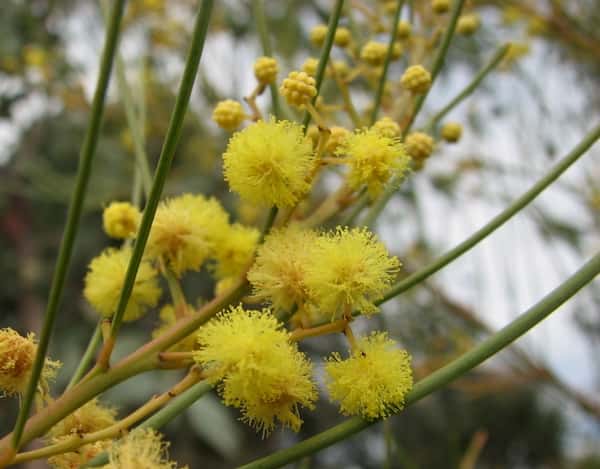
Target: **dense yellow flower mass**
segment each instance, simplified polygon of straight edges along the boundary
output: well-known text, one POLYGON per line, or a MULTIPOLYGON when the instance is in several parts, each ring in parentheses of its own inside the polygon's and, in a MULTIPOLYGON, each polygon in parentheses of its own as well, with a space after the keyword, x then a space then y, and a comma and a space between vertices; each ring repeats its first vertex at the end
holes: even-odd
POLYGON ((258 241, 260 233, 257 229, 236 223, 226 227, 221 234, 215 241, 214 256, 216 261, 215 274, 218 279, 235 276, 241 274, 244 269, 248 267, 253 257, 258 241))
POLYGON ((103 210, 103 228, 107 235, 113 238, 122 239, 130 237, 136 234, 141 218, 141 214, 138 208, 127 202, 112 202, 103 210))
POLYGON ((335 231, 320 236, 313 247, 311 254, 312 262, 307 264, 305 283, 311 298, 321 312, 334 316, 350 313, 353 309, 365 314, 375 313, 378 309, 374 302, 381 297, 389 289, 400 267, 400 263, 396 257, 389 256, 386 248, 375 236, 365 228, 350 229, 338 227, 335 231))
POLYGON ((280 207, 291 206, 297 203, 311 188, 308 179, 315 162, 311 141, 303 135, 302 126, 294 122, 269 120, 257 122, 234 134, 230 140, 223 156, 225 177, 231 189, 250 202, 260 205, 276 205, 280 207))
POLYGON ((228 225, 228 215, 217 200, 213 198, 207 199, 201 195, 184 194, 178 197, 165 200, 159 205, 150 233, 147 245, 147 256, 154 258, 162 258, 170 269, 178 276, 188 270, 199 270, 203 262, 212 254, 216 239, 228 225))
POLYGON ((260 311, 247 311, 239 306, 227 312, 223 312, 200 328, 197 336, 200 348, 195 354, 195 360, 202 365, 211 382, 220 382, 219 391, 225 404, 241 409, 244 420, 266 435, 274 428, 276 420, 298 432, 302 422, 298 410, 300 406, 312 408, 317 396, 316 387, 312 380, 312 367, 308 360, 289 339, 290 335, 268 309, 260 311))
MULTIPOLYGON (((0 398, 4 395, 10 396, 17 394, 21 394, 26 390, 37 350, 37 344, 33 333, 28 334, 27 337, 21 336, 18 332, 11 328, 4 328, 0 330, 0 398)), ((61 362, 54 361, 47 358, 43 367, 40 381, 42 388, 46 387, 49 380, 53 379, 61 362)))
POLYGON ((293 225, 283 229, 273 230, 266 238, 264 243, 258 248, 256 260, 246 276, 253 288, 253 294, 258 300, 268 300, 276 311, 289 311, 294 305, 301 306, 308 300, 308 294, 306 286, 306 268, 310 260, 312 249, 317 239, 317 235, 314 231, 302 229, 293 225))
POLYGON ((167 453, 168 443, 163 441, 161 434, 152 429, 136 429, 120 440, 117 444, 113 444, 109 452, 109 463, 102 468, 105 469, 176 469, 178 465, 174 462, 167 460, 167 453))
POLYGON ((367 419, 384 418, 403 408, 406 394, 412 389, 413 383, 410 355, 404 350, 399 350, 393 340, 388 338, 386 332, 378 332, 358 340, 356 346, 352 351, 350 357, 344 360, 336 353, 328 360, 325 366, 326 376, 326 385, 331 399, 340 403, 340 411, 346 415, 359 415, 367 419))
MULTIPOLYGON (((91 305, 104 317, 110 317, 115 313, 123 286, 132 251, 130 247, 125 247, 121 249, 108 248, 90 262, 85 279, 84 296, 91 305)), ((156 306, 161 293, 157 278, 157 270, 147 261, 141 261, 130 298, 124 313, 124 321, 134 321, 144 314, 147 308, 156 306)))
POLYGON ((341 157, 345 157, 345 161, 350 168, 347 181, 349 186, 354 189, 358 189, 366 185, 370 196, 374 198, 380 193, 383 187, 393 174, 403 174, 408 170, 410 160, 398 138, 384 136, 379 130, 371 128, 358 130, 346 138, 342 144, 337 147, 336 154, 341 157))

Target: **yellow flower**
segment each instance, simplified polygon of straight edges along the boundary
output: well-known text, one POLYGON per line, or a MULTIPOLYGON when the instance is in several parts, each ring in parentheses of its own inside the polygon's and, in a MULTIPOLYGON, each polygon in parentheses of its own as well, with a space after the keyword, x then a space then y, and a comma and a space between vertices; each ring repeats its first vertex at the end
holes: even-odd
POLYGON ((320 311, 326 314, 331 314, 333 318, 340 314, 348 314, 355 310, 365 314, 371 314, 379 311, 374 303, 389 289, 400 267, 400 263, 396 257, 389 256, 386 248, 375 236, 365 228, 350 229, 338 227, 335 231, 319 237, 314 246, 311 256, 312 261, 306 266, 305 283, 311 298, 320 311))
POLYGON ((443 139, 448 142, 453 143, 457 142, 460 138, 462 134, 462 127, 459 123, 453 122, 447 122, 442 126, 441 130, 441 134, 443 139))
POLYGON ((317 396, 316 389, 312 379, 312 367, 309 361, 297 348, 296 344, 289 341, 290 335, 268 310, 258 311, 246 311, 239 306, 221 314, 200 328, 198 335, 198 341, 200 348, 195 354, 195 360, 203 366, 213 382, 220 382, 219 391, 226 405, 233 406, 241 409, 244 420, 266 435, 274 428, 276 419, 297 432, 302 422, 298 410, 299 406, 312 408, 317 396))
POLYGON ((233 131, 239 127, 245 119, 246 115, 242 106, 240 103, 234 100, 225 100, 217 103, 212 115, 212 119, 222 128, 229 131, 233 131))
POLYGON ((103 210, 103 228, 107 235, 113 238, 122 239, 136 235, 141 217, 139 209, 127 202, 112 202, 103 210))
POLYGON ((266 238, 264 243, 259 247, 255 263, 248 272, 247 277, 253 288, 253 294, 258 300, 268 300, 276 311, 290 311, 294 305, 301 307, 306 301, 308 297, 305 283, 306 267, 311 255, 311 251, 317 239, 317 234, 311 230, 305 230, 295 226, 290 226, 286 228, 273 230, 266 238))
POLYGON ((257 80, 261 85, 266 85, 275 82, 277 76, 278 70, 278 64, 276 59, 271 57, 263 56, 258 58, 255 62, 254 67, 254 73, 257 80))
POLYGON ((402 40, 407 38, 411 35, 412 29, 411 23, 405 20, 400 20, 396 32, 396 36, 397 38, 402 40))
POLYGON ((432 10, 437 14, 442 14, 447 13, 450 7, 450 1, 448 0, 432 0, 432 10))
MULTIPOLYGON (((34 334, 31 333, 24 337, 11 328, 0 329, 0 397, 4 395, 10 396, 16 394, 22 394, 26 389, 31 375, 31 371, 37 350, 37 345, 34 334)), ((47 388, 47 382, 55 377, 60 362, 54 361, 47 358, 43 367, 40 382, 42 389, 47 388)))
POLYGON ((327 34, 328 29, 326 25, 321 24, 312 28, 310 32, 310 40, 315 46, 320 47, 323 43, 327 34))
POLYGON ((96 398, 95 398, 76 410, 52 427, 49 432, 49 436, 55 438, 62 437, 74 434, 79 435, 96 432, 97 431, 110 426, 116 423, 116 410, 112 408, 102 406, 96 398))
POLYGON ((336 150, 336 156, 346 156, 345 161, 351 169, 348 175, 348 183, 351 188, 358 189, 363 185, 367 185, 368 191, 371 197, 376 197, 393 174, 404 174, 408 169, 410 160, 398 138, 392 138, 382 135, 376 128, 358 130, 347 138, 336 150))
POLYGON ((318 59, 312 57, 308 57, 304 62, 301 68, 303 72, 310 76, 315 77, 316 75, 318 64, 318 59))
MULTIPOLYGON (((132 251, 128 246, 119 250, 111 248, 106 249, 98 256, 91 261, 85 279, 84 295, 88 302, 104 317, 111 317, 116 310, 123 286, 132 251)), ((124 314, 124 321, 134 321, 144 314, 146 309, 156 305, 161 294, 161 290, 157 281, 157 273, 154 267, 147 261, 141 261, 130 298, 124 314)))
POLYGON ((400 136, 401 130, 399 125, 392 119, 388 117, 383 117, 375 122, 373 125, 373 130, 385 137, 391 138, 395 138, 400 136))
POLYGON ((217 278, 222 279, 228 277, 236 276, 242 273, 244 269, 248 267, 253 257, 258 241, 260 233, 257 229, 241 225, 237 223, 226 227, 216 241, 214 258, 216 259, 216 267, 215 272, 217 278))
POLYGON ((217 200, 213 198, 207 199, 201 195, 184 194, 184 195, 164 201, 159 205, 150 233, 147 246, 147 253, 150 257, 157 258, 162 257, 167 263, 169 268, 178 276, 188 270, 199 270, 203 262, 212 254, 215 240, 228 225, 228 215, 217 200))
POLYGON ((422 164, 426 158, 430 156, 434 149, 434 141, 428 134, 421 132, 413 132, 406 137, 405 142, 405 146, 408 153, 415 161, 416 164, 422 164))
POLYGON ((432 81, 431 73, 421 65, 414 65, 407 68, 401 78, 401 84, 403 88, 415 94, 423 94, 430 88, 432 81))
POLYGON ((366 62, 370 65, 375 66, 381 65, 384 61, 387 53, 387 45, 383 43, 372 41, 368 41, 362 48, 360 52, 360 58, 366 62))
POLYGON ((465 15, 461 15, 458 19, 456 27, 456 31, 460 34, 468 36, 476 32, 480 25, 480 20, 478 14, 467 14, 465 15))
POLYGON ((404 350, 398 349, 395 343, 383 332, 378 332, 359 340, 349 359, 343 360, 336 352, 327 362, 325 366, 327 387, 332 400, 340 402, 340 411, 345 415, 359 415, 367 419, 384 418, 403 408, 406 394, 412 389, 413 383, 410 355, 404 350))
POLYGON ((279 89, 280 93, 287 101, 289 105, 301 108, 310 102, 313 97, 317 95, 316 83, 313 77, 302 71, 291 71, 287 78, 283 80, 282 84, 279 89))
POLYGON ((167 453, 168 443, 162 441, 162 435, 152 429, 136 429, 130 433, 117 443, 112 445, 109 454, 109 463, 102 468, 105 469, 177 469, 177 463, 167 460, 167 453))
MULTIPOLYGON (((162 307, 159 314, 159 317, 161 321, 160 326, 153 330, 152 335, 153 338, 157 338, 168 330, 177 320, 174 307, 170 304, 169 304, 162 307)), ((192 332, 191 334, 185 337, 169 348, 169 351, 189 351, 193 350, 196 343, 196 332, 192 332)), ((188 305, 188 310, 193 310, 193 308, 188 305)))
POLYGON ((349 45, 351 41, 351 33, 349 29, 344 27, 338 27, 335 32, 334 39, 334 44, 340 47, 345 47, 349 45))
POLYGON ((331 132, 326 144, 326 150, 331 153, 335 153, 338 147, 344 143, 347 138, 351 135, 350 131, 343 127, 335 126, 330 127, 330 132, 331 132))
POLYGON ((343 60, 336 60, 327 68, 327 76, 333 76, 333 72, 340 80, 345 81, 350 73, 350 69, 347 63, 343 60))
POLYGON ((250 202, 261 205, 293 206, 307 193, 311 186, 307 180, 314 165, 314 157, 311 141, 303 135, 302 127, 298 124, 288 121, 279 121, 272 120, 257 122, 234 134, 230 140, 223 156, 225 177, 231 189, 250 202))

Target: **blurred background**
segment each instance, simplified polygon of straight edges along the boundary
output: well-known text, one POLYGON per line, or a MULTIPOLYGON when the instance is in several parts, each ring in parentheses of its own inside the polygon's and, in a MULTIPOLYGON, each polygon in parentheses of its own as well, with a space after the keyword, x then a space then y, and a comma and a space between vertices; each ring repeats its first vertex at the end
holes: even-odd
MULTIPOLYGON (((424 171, 412 175, 389 204, 375 228, 409 273, 423 266, 474 232, 528 188, 598 123, 600 112, 599 74, 600 68, 600 2, 593 0, 467 1, 467 9, 480 15, 481 27, 474 36, 457 38, 417 123, 417 127, 455 96, 502 43, 513 41, 510 54, 480 88, 447 117, 464 125, 463 139, 456 146, 440 143, 424 171)), ((511 349, 453 384, 395 417, 301 463, 301 467, 328 468, 600 468, 600 314, 600 282, 595 281, 511 349)), ((0 325, 23 332, 39 330, 93 93, 104 31, 99 2, 83 0, 3 0, 0 9, 0 325)), ((470 348, 490 331, 499 329, 568 277, 600 247, 600 147, 596 146, 526 209, 474 249, 424 283, 384 306, 384 313, 366 327, 385 327, 415 356, 415 377, 422 377, 470 348)), ((189 191, 218 196, 238 221, 260 224, 263 214, 239 203, 223 181, 220 157, 229 136, 209 119, 216 101, 228 98, 240 100, 254 89, 252 63, 262 54, 250 1, 217 1, 191 104, 165 195, 189 191)), ((134 167, 133 142, 113 77, 90 187, 55 335, 51 343, 51 356, 65 363, 54 388, 63 390, 86 345, 98 319, 81 294, 88 261, 111 243, 101 229, 102 208, 112 200, 131 200, 134 167)), ((196 2, 189 0, 133 0, 128 3, 120 49, 128 78, 145 119, 146 150, 153 166, 158 158, 187 50, 196 2)), ((315 412, 304 412, 305 423, 299 435, 279 430, 265 440, 237 421, 237 411, 221 406, 217 397, 210 394, 165 428, 173 459, 191 467, 230 468, 319 432, 343 419, 323 397, 315 412)), ((266 0, 267 21, 282 77, 319 52, 309 41, 310 28, 327 20, 333 1, 266 0)), ((178 378, 177 372, 143 374, 107 393, 102 399, 118 407, 122 416, 178 378)), ((375 18, 392 21, 384 1, 348 0, 341 25, 360 27, 375 18)), ((159 319, 151 313, 142 322, 126 326, 116 354, 125 354, 146 341, 159 319)), ((185 289, 194 302, 210 298, 214 287, 206 271, 186 277, 185 289)), ((0 399, 0 435, 10 430, 16 414, 17 400, 0 399)), ((327 341, 310 339, 304 349, 316 358, 344 345, 329 337, 327 341)), ((374 88, 365 80, 351 87, 359 111, 366 111, 374 88)), ((401 59, 390 66, 389 79, 396 82, 407 64, 401 59)), ((326 80, 323 93, 327 103, 340 100, 326 80)), ((425 10, 429 1, 413 0, 414 12, 425 10)), ((364 40, 388 37, 364 29, 364 40)), ((266 110, 271 102, 267 92, 258 102, 266 110)), ((46 467, 41 462, 26 467, 46 467)))

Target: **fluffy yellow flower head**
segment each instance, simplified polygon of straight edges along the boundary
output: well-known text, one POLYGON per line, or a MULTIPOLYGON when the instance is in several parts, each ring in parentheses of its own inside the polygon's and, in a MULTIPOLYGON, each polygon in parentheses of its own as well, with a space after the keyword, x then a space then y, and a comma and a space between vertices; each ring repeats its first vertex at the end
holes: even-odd
POLYGON ((456 27, 456 31, 460 34, 468 36, 474 34, 480 26, 480 20, 478 14, 467 14, 465 15, 461 15, 458 19, 456 27))
POLYGON ((398 349, 395 343, 383 331, 358 340, 356 347, 349 358, 344 361, 338 354, 334 354, 327 362, 325 366, 326 376, 326 383, 331 399, 340 403, 340 411, 345 415, 359 415, 367 419, 384 418, 403 408, 406 394, 412 389, 413 383, 410 355, 404 350, 398 349))
POLYGON ((109 464, 103 466, 103 469, 176 469, 177 463, 167 460, 167 453, 168 443, 162 441, 162 435, 152 429, 136 429, 120 440, 120 442, 112 445, 109 454, 109 464))
POLYGON ((222 128, 229 131, 233 131, 239 127, 245 119, 246 115, 242 106, 238 101, 232 100, 225 100, 218 102, 213 112, 212 117, 213 121, 222 128))
POLYGON ((348 175, 348 183, 351 188, 357 189, 366 184, 371 197, 376 197, 393 174, 404 174, 408 169, 410 160, 398 138, 392 138, 382 135, 376 128, 358 130, 347 138, 336 150, 337 156, 346 156, 345 161, 351 169, 348 175))
POLYGON ((386 248, 375 236, 365 228, 350 229, 338 227, 335 231, 319 237, 310 256, 315 260, 307 265, 305 282, 312 300, 321 312, 334 316, 341 314, 347 314, 354 310, 367 314, 375 313, 379 309, 374 304, 390 287, 401 265, 396 257, 389 256, 386 248))
POLYGON ((296 344, 289 341, 290 334, 282 326, 268 309, 261 311, 247 311, 239 306, 221 314, 200 328, 198 335, 198 341, 200 348, 195 354, 195 360, 202 365, 213 382, 221 382, 219 389, 225 404, 241 409, 244 420, 266 435, 273 429, 276 419, 296 431, 300 428, 302 421, 298 413, 299 406, 312 408, 317 396, 316 389, 312 379, 312 366, 304 355, 298 351, 296 344))
POLYGON ((317 95, 316 83, 313 77, 302 71, 291 71, 287 78, 283 80, 282 84, 279 89, 280 93, 287 101, 289 105, 301 108, 310 102, 313 97, 317 95))
POLYGON ((272 120, 257 122, 234 134, 230 140, 223 156, 225 177, 231 189, 250 202, 261 205, 275 205, 279 207, 292 206, 310 189, 308 178, 314 165, 313 149, 310 139, 304 136, 301 125, 288 121, 279 121, 272 120))
POLYGON ((312 28, 310 32, 310 40, 315 46, 320 47, 323 43, 327 34, 328 29, 326 25, 321 24, 312 28))
POLYGON ((263 56, 257 59, 254 64, 254 73, 257 80, 260 84, 265 85, 270 84, 275 82, 277 76, 278 70, 278 64, 276 59, 271 57, 263 56))
POLYGON ((179 276, 187 270, 199 270, 203 262, 212 254, 215 240, 228 225, 228 215, 217 200, 213 198, 207 199, 200 195, 186 194, 160 202, 150 233, 147 246, 147 255, 154 258, 162 257, 173 272, 179 276))
POLYGON ((307 301, 308 297, 305 281, 306 273, 306 268, 311 256, 312 249, 317 239, 317 234, 311 230, 307 230, 294 226, 290 226, 286 228, 273 230, 258 249, 256 261, 249 271, 247 277, 253 288, 253 293, 256 298, 269 301, 276 311, 290 311, 294 304, 300 307, 307 301))
POLYGON ((399 137, 401 132, 400 127, 394 120, 386 116, 376 121, 373 126, 373 130, 374 130, 381 135, 390 138, 394 138, 399 137))
POLYGON ((387 53, 387 45, 383 43, 372 41, 368 41, 362 48, 360 52, 360 58, 366 62, 370 65, 375 66, 381 65, 384 61, 387 53))
POLYGON ((443 139, 448 142, 453 143, 457 142, 461 138, 462 132, 462 128, 461 124, 454 122, 447 122, 442 126, 441 130, 441 134, 443 139))
POLYGON ((303 63, 301 68, 303 72, 313 77, 316 76, 317 69, 318 65, 318 59, 312 57, 308 57, 303 63))
POLYGON ((93 399, 66 417, 50 429, 49 435, 54 438, 62 437, 74 434, 81 435, 81 434, 92 433, 112 425, 116 422, 116 410, 112 408, 102 406, 97 399, 93 399))
POLYGON ((414 65, 407 68, 401 78, 401 84, 404 89, 416 94, 423 94, 430 88, 432 81, 431 73, 421 65, 414 65))
MULTIPOLYGON (((121 293, 131 255, 131 248, 125 247, 119 250, 111 248, 106 249, 90 262, 85 279, 84 296, 91 305, 104 317, 111 317, 116 310, 121 293)), ((124 321, 132 321, 138 319, 147 309, 156 305, 161 294, 161 290, 158 284, 156 271, 149 261, 142 261, 139 266, 135 283, 127 306, 124 315, 124 321)))
MULTIPOLYGON (((31 333, 24 337, 11 328, 0 329, 0 397, 4 395, 10 396, 16 394, 22 394, 26 389, 31 374, 31 370, 37 349, 37 345, 34 334, 31 333)), ((57 369, 61 364, 56 361, 46 359, 42 372, 41 379, 41 384, 42 388, 47 387, 47 381, 54 378, 57 369)))
POLYGON ((222 233, 215 243, 214 256, 216 260, 216 267, 215 272, 217 278, 222 279, 228 277, 239 275, 244 269, 248 267, 257 245, 260 233, 257 229, 236 223, 227 227, 222 233))
POLYGON ((139 209, 127 202, 113 202, 103 210, 103 228, 107 235, 113 238, 122 239, 135 235, 137 231, 141 217, 139 209))

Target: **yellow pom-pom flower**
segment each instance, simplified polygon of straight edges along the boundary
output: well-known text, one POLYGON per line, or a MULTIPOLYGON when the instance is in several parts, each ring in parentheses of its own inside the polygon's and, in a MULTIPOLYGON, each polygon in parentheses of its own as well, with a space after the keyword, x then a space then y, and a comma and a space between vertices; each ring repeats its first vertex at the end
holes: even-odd
MULTIPOLYGON (((119 250, 111 248, 106 249, 90 262, 85 279, 84 296, 91 305, 104 317, 110 317, 115 313, 123 286, 132 251, 130 247, 125 247, 119 250)), ((147 309, 156 305, 161 294, 161 290, 158 284, 156 270, 149 261, 141 261, 130 298, 124 313, 124 321, 134 321, 143 315, 147 309)))
POLYGON ((432 10, 437 14, 443 14, 449 11, 450 5, 450 0, 432 0, 432 10))
POLYGON ((217 200, 213 198, 207 199, 200 195, 186 194, 161 202, 157 210, 150 233, 147 245, 147 255, 152 258, 162 258, 170 269, 178 276, 188 270, 199 270, 203 262, 212 254, 216 239, 228 225, 228 215, 217 200))
POLYGON ((231 189, 248 201, 260 205, 275 205, 279 207, 293 206, 311 189, 308 179, 315 163, 311 141, 303 133, 301 125, 293 122, 269 120, 257 122, 234 134, 230 140, 223 156, 225 177, 231 189))
POLYGON ((338 27, 335 32, 334 39, 334 44, 340 47, 344 47, 348 46, 351 42, 352 36, 351 38, 351 33, 349 29, 344 27, 338 27))
POLYGON ((303 72, 313 77, 316 76, 317 69, 318 65, 318 59, 312 57, 308 57, 303 63, 301 68, 303 72))
POLYGON ((217 103, 212 115, 213 121, 222 128, 229 131, 232 131, 238 128, 246 118, 246 115, 242 106, 238 101, 232 100, 225 100, 217 103))
POLYGON ((410 355, 404 350, 398 349, 395 343, 387 337, 386 333, 381 332, 359 339, 349 358, 344 360, 338 354, 334 354, 327 362, 325 366, 326 376, 326 385, 331 399, 340 403, 340 412, 345 415, 358 415, 369 420, 387 417, 400 410, 404 407, 405 397, 412 388, 413 384, 410 355))
POLYGON ((240 224, 234 224, 229 226, 222 232, 220 237, 215 241, 214 256, 216 262, 215 273, 217 278, 221 279, 234 276, 241 274, 244 269, 248 267, 253 257, 258 241, 260 234, 258 230, 252 227, 247 227, 240 224))
MULTIPOLYGON (((38 347, 33 333, 28 334, 27 337, 22 336, 12 328, 4 328, 0 330, 0 397, 21 394, 26 390, 31 374, 33 364, 38 347)), ((57 369, 60 367, 60 362, 54 361, 47 358, 44 364, 40 380, 42 390, 47 388, 47 382, 55 377, 57 369)))
POLYGON ((310 32, 310 39, 311 43, 318 47, 322 46, 326 37, 328 29, 326 25, 321 24, 312 28, 310 32))
POLYGON ((313 97, 317 95, 316 83, 313 77, 302 71, 292 71, 283 82, 279 89, 281 94, 287 101, 291 105, 300 108, 309 103, 313 97))
POLYGON ((350 131, 343 127, 335 126, 330 127, 330 132, 331 132, 326 144, 326 150, 333 154, 341 144, 343 144, 347 138, 351 135, 350 131))
POLYGON ((102 468, 105 469, 176 469, 178 465, 174 462, 168 461, 167 451, 168 443, 163 441, 161 434, 152 429, 136 429, 128 434, 117 443, 113 444, 109 452, 109 463, 102 468))
POLYGON ((382 297, 392 284, 400 267, 400 263, 397 258, 389 255, 385 246, 370 232, 365 228, 356 228, 351 230, 339 227, 334 231, 319 237, 311 254, 312 262, 307 265, 305 283, 312 300, 320 311, 331 316, 348 315, 354 310, 368 315, 379 311, 374 302, 382 297))
POLYGON ((401 40, 406 39, 411 36, 412 28, 411 23, 405 20, 400 20, 396 32, 396 37, 401 40))
POLYGON ((254 64, 254 73, 257 80, 261 85, 267 85, 275 82, 277 77, 278 71, 278 64, 276 59, 271 57, 263 56, 257 59, 254 64))
POLYGON ((103 210, 103 228, 107 235, 113 238, 120 239, 124 239, 135 235, 137 231, 141 217, 139 209, 127 202, 112 202, 103 210))
POLYGON ((276 420, 296 431, 300 428, 302 421, 297 410, 300 406, 312 408, 317 396, 315 385, 312 380, 312 367, 309 361, 297 348, 296 344, 290 342, 290 335, 268 310, 258 311, 247 311, 239 306, 227 312, 223 312, 199 329, 198 336, 199 349, 195 354, 195 360, 202 366, 212 382, 220 382, 219 391, 226 405, 233 406, 241 409, 244 420, 266 435, 273 429, 276 420))
POLYGON ((461 124, 454 122, 447 122, 442 126, 441 131, 442 138, 447 142, 454 143, 460 140, 462 133, 462 128, 461 124))
POLYGON ((295 305, 301 308, 308 298, 305 281, 307 265, 311 255, 311 251, 317 240, 317 234, 311 230, 302 229, 293 225, 283 229, 273 230, 266 238, 264 243, 258 249, 255 263, 248 272, 247 277, 253 288, 253 294, 257 299, 269 301, 276 311, 289 311, 295 305))
POLYGON ((381 65, 384 61, 387 53, 387 46, 386 44, 374 41, 368 41, 362 48, 360 52, 360 58, 364 61, 370 65, 375 66, 381 65))
POLYGON ((401 78, 401 84, 403 88, 415 94, 422 94, 429 90, 432 80, 431 73, 421 65, 414 65, 407 68, 401 78))
POLYGON ((374 128, 358 130, 349 136, 337 147, 336 154, 341 157, 345 155, 345 161, 350 169, 347 180, 349 186, 354 189, 358 189, 366 184, 370 196, 375 197, 380 193, 384 185, 393 174, 404 174, 408 169, 410 161, 399 138, 392 138, 382 135, 376 130, 374 128))
POLYGON ((478 14, 467 14, 465 15, 461 15, 458 19, 456 27, 456 31, 460 34, 468 36, 474 34, 480 26, 480 20, 478 14))
POLYGON ((392 119, 388 117, 383 117, 375 122, 372 128, 379 134, 385 137, 390 138, 396 138, 400 136, 401 130, 399 125, 392 119))
POLYGON ((410 156, 414 159, 416 163, 421 163, 432 154, 434 147, 434 139, 427 134, 422 132, 413 132, 406 137, 405 144, 406 149, 410 156))

